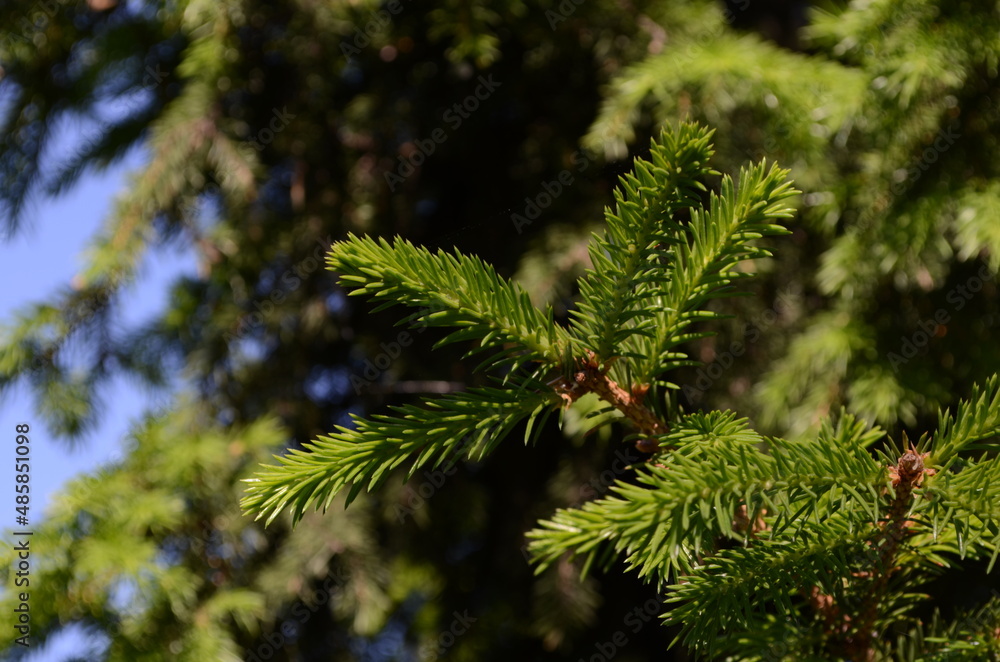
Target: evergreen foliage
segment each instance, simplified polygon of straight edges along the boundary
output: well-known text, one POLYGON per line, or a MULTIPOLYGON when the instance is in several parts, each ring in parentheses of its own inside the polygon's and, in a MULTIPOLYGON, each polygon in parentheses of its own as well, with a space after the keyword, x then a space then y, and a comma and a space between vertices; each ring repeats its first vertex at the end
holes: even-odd
MULTIPOLYGON (((70 483, 43 526, 36 527, 30 546, 37 552, 59 549, 63 540, 85 534, 85 540, 59 554, 44 554, 44 562, 33 564, 30 579, 32 626, 39 629, 52 628, 68 610, 87 631, 107 633, 107 642, 95 641, 75 659, 121 660, 162 659, 161 640, 172 640, 171 659, 240 661, 246 638, 257 634, 269 602, 282 595, 271 587, 235 585, 231 580, 246 572, 237 559, 258 543, 238 511, 231 509, 233 495, 254 459, 261 461, 283 434, 275 420, 262 420, 244 429, 223 430, 206 424, 204 412, 186 402, 174 413, 151 416, 130 438, 125 460, 70 483), (187 545, 187 536, 198 538, 198 544, 187 545), (129 595, 141 596, 138 600, 126 601, 129 595)), ((3 595, 3 608, 10 614, 20 602, 13 590, 3 595)), ((0 558, 8 567, 17 565, 17 552, 7 547, 0 558)))
POLYGON ((999 116, 991 99, 998 91, 997 41, 998 13, 991 3, 954 3, 943 0, 880 0, 832 4, 815 9, 802 33, 799 52, 727 28, 726 21, 739 23, 752 8, 735 2, 726 16, 705 6, 671 31, 672 46, 629 65, 614 80, 584 143, 618 157, 656 124, 683 115, 708 122, 719 131, 720 170, 729 170, 748 156, 777 158, 790 169, 800 187, 810 192, 801 208, 804 227, 826 238, 815 257, 785 263, 803 287, 801 308, 788 314, 788 343, 745 399, 721 398, 728 404, 761 409, 760 424, 783 435, 808 435, 816 430, 824 414, 845 405, 853 412, 884 425, 901 424, 916 429, 930 424, 919 413, 954 404, 973 383, 986 381, 1000 366, 988 322, 996 307, 995 275, 998 268, 996 136, 999 116), (898 308, 878 304, 897 300, 898 308), (958 391, 943 384, 963 384, 958 391))
MULTIPOLYGON (((329 263, 345 285, 386 305, 444 306, 439 312, 411 314, 409 322, 428 321, 461 329, 444 340, 477 340, 483 349, 504 343, 503 361, 479 366, 487 371, 510 366, 506 388, 472 392, 400 410, 403 418, 378 417, 315 441, 249 480, 244 509, 270 520, 287 508, 297 520, 308 508, 326 508, 337 491, 353 483, 348 502, 361 490, 375 488, 386 473, 408 459, 412 469, 457 456, 481 459, 486 449, 456 447, 464 434, 489 448, 521 418, 572 404, 583 392, 594 393, 638 429, 637 447, 651 454, 633 466, 634 479, 614 483, 612 495, 557 512, 530 535, 532 552, 541 570, 565 556, 584 555, 583 571, 623 554, 629 569, 663 589, 666 622, 681 626, 679 638, 695 652, 732 659, 761 659, 776 642, 753 637, 784 619, 802 626, 781 636, 792 660, 812 656, 868 660, 895 656, 901 647, 887 633, 923 625, 915 611, 922 598, 911 589, 962 557, 988 558, 990 569, 1000 550, 1000 463, 993 452, 1000 432, 1000 379, 994 377, 952 416, 942 415, 938 431, 914 445, 891 439, 845 412, 824 421, 815 437, 791 441, 761 436, 730 412, 682 413, 669 404, 672 385, 655 378, 687 359, 672 348, 709 330, 690 331, 689 325, 713 318, 702 310, 709 299, 732 292, 732 283, 751 274, 735 270, 744 260, 769 255, 757 242, 782 230, 774 222, 791 214, 783 201, 794 193, 782 170, 762 164, 743 171, 737 185, 726 177, 704 205, 696 193, 707 189, 709 134, 692 124, 664 132, 630 174, 622 177, 615 210, 607 211, 608 232, 594 238, 591 253, 595 268, 583 277, 581 308, 565 331, 478 261, 422 251, 410 245, 353 237, 332 247, 329 263), (566 335, 572 355, 552 349, 566 335), (498 436, 487 429, 505 422, 498 436)), ((922 646, 906 648, 916 660, 974 641, 952 626, 953 637, 927 638, 922 646)))
MULTIPOLYGON (((507 277, 528 245, 501 213, 563 167, 594 114, 600 83, 644 51, 643 29, 613 1, 584 4, 553 31, 543 10, 529 12, 521 1, 447 0, 428 12, 405 0, 388 20, 386 3, 272 1, 66 2, 0 2, 0 225, 30 247, 36 202, 65 194, 128 156, 135 174, 89 243, 74 278, 4 320, 0 335, 0 386, 7 397, 26 388, 36 410, 22 412, 54 445, 75 442, 80 453, 98 425, 110 423, 114 389, 152 386, 194 391, 192 398, 169 401, 192 426, 166 426, 165 449, 196 439, 235 454, 234 467, 261 460, 254 450, 230 442, 258 420, 281 420, 269 442, 277 453, 363 414, 456 388, 491 388, 488 377, 466 373, 455 344, 433 354, 401 352, 372 378, 367 368, 398 333, 391 320, 345 298, 321 260, 332 242, 352 232, 402 236, 480 255, 507 277), (152 319, 136 320, 128 304, 150 269, 185 254, 197 266, 155 298, 166 310, 152 319), (502 84, 456 128, 441 112, 472 97, 481 75, 502 84), (416 142, 431 142, 437 128, 448 131, 431 156, 410 151, 416 142), (403 164, 413 173, 391 191, 384 178, 403 164)), ((46 587, 38 599, 59 596, 33 623, 31 650, 4 643, 3 658, 18 659, 82 631, 93 646, 78 653, 82 659, 134 659, 135 638, 115 625, 128 616, 143 625, 145 659, 173 659, 173 651, 207 633, 241 658, 351 660, 392 650, 398 655, 434 659, 457 611, 480 621, 446 651, 452 659, 518 659, 540 648, 567 659, 603 628, 601 611, 632 605, 644 588, 637 583, 578 582, 568 572, 535 579, 522 553, 522 516, 496 507, 510 500, 564 499, 564 490, 601 464, 606 445, 569 456, 565 449, 583 442, 582 424, 565 448, 553 447, 532 481, 509 485, 504 467, 523 467, 516 446, 497 449, 490 464, 420 469, 408 485, 399 470, 386 476, 378 500, 360 494, 344 517, 305 516, 296 528, 239 521, 238 541, 222 551, 234 572, 215 572, 220 557, 212 541, 229 540, 237 492, 200 489, 203 475, 189 467, 217 448, 157 463, 141 480, 139 462, 115 467, 139 495, 159 472, 199 515, 198 527, 176 518, 169 534, 121 526, 114 558, 146 559, 154 547, 161 571, 169 567, 202 593, 248 591, 265 607, 219 616, 205 632, 190 600, 144 613, 167 592, 153 582, 132 585, 127 564, 105 566, 111 601, 90 580, 92 558, 75 553, 103 533, 32 518, 46 544, 32 553, 46 587), (424 499, 446 469, 448 493, 424 499), (337 590, 319 594, 332 577, 337 590), (87 616, 100 601, 102 618, 87 616)), ((593 159, 579 177, 588 184, 559 202, 603 206, 616 174, 593 159)), ((52 507, 87 518, 120 507, 121 492, 94 489, 90 502, 69 496, 69 486, 52 507)), ((639 639, 663 638, 650 627, 639 639)), ((12 284, 32 275, 6 273, 12 284)))
POLYGON ((34 201, 65 194, 85 178, 142 150, 132 183, 111 209, 76 276, 0 329, 0 394, 28 386, 51 442, 82 441, 108 413, 109 386, 124 377, 139 385, 182 385, 195 396, 171 401, 171 414, 151 413, 130 434, 125 458, 53 498, 51 515, 34 521, 37 617, 30 652, 8 643, 5 660, 31 654, 82 627, 93 646, 77 659, 436 659, 569 661, 592 658, 597 644, 628 631, 628 646, 614 653, 621 662, 648 658, 690 659, 667 645, 683 625, 632 629, 621 617, 673 585, 672 617, 691 624, 682 635, 692 648, 715 630, 714 649, 735 659, 863 659, 845 650, 869 583, 882 595, 870 616, 873 654, 896 660, 998 659, 993 455, 999 351, 997 33, 995 6, 942 0, 837 2, 806 13, 800 2, 444 0, 428 11, 407 2, 0 2, 0 224, 29 241, 34 201), (347 236, 400 237, 337 243, 343 274, 398 250, 432 271, 360 273, 357 288, 384 278, 408 298, 413 343, 406 352, 394 313, 348 298, 322 263, 331 243, 347 236), (768 237, 781 225, 735 203, 753 187, 735 186, 735 198, 710 171, 736 174, 748 159, 783 163, 806 193, 780 245, 768 237), (137 325, 125 309, 152 256, 173 258, 177 248, 197 259, 197 271, 176 280, 159 317, 137 325), (899 543, 888 465, 898 465, 909 433, 936 472, 914 494, 899 543), (287 460, 256 475, 258 522, 238 517, 241 478, 272 452, 287 460), (473 94, 480 75, 502 83, 457 129, 441 114, 473 94), (684 117, 715 127, 713 160, 704 130, 686 126, 661 141, 658 128, 684 117), (532 540, 541 565, 535 578, 522 552, 525 531, 542 519, 532 540), (467 611, 479 621, 445 648, 455 614, 467 611), (895 553, 883 588, 864 573, 895 553), (465 283, 489 284, 491 298, 471 298, 465 283), (689 515, 675 520, 644 519, 658 508, 689 515), (621 555, 635 572, 600 572, 621 555), (690 208, 712 247, 696 245, 690 208), (617 187, 628 154, 644 157, 617 187), (787 471, 788 481, 768 483, 766 471, 787 471), (698 604, 742 609, 701 614, 698 604), (812 577, 814 592, 787 571, 812 577))

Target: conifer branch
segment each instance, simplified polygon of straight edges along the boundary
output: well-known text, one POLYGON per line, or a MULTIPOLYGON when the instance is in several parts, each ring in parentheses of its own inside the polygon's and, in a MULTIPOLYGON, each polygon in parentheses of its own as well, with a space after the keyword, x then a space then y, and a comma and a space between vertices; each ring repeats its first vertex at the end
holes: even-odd
MULTIPOLYGON (((705 307, 711 299, 731 294, 735 283, 750 275, 736 268, 744 261, 771 255, 757 240, 786 232, 776 221, 792 214, 783 201, 794 193, 783 171, 763 163, 741 171, 738 188, 728 176, 703 209, 698 197, 709 154, 708 133, 686 124, 652 145, 650 161, 637 161, 634 173, 622 179, 615 212, 607 214, 608 231, 591 245, 592 268, 582 281, 580 302, 568 330, 554 322, 552 310, 535 309, 524 291, 475 258, 417 248, 406 242, 353 237, 334 245, 328 260, 345 285, 387 307, 398 303, 415 309, 404 322, 457 328, 441 342, 472 340, 497 354, 479 367, 505 372, 500 388, 478 389, 396 408, 393 416, 377 415, 293 451, 249 480, 244 508, 269 522, 287 508, 296 522, 310 506, 325 509, 340 490, 350 486, 346 501, 378 486, 391 472, 409 461, 410 471, 488 454, 520 421, 527 419, 525 441, 535 438, 546 415, 592 392, 605 404, 604 410, 635 425, 639 449, 657 452, 656 461, 637 465, 629 480, 615 482, 608 496, 556 513, 528 535, 538 571, 573 556, 584 556, 583 572, 620 554, 642 578, 668 586, 669 622, 683 625, 681 637, 698 652, 711 654, 753 638, 749 629, 812 604, 825 653, 838 652, 856 660, 873 660, 886 619, 907 609, 907 594, 891 589, 891 580, 947 563, 948 554, 999 553, 1000 533, 1000 464, 986 458, 974 463, 960 452, 995 446, 984 442, 1000 432, 1000 379, 994 377, 951 417, 942 416, 936 444, 924 453, 925 441, 892 459, 871 447, 885 435, 846 413, 822 421, 815 435, 793 441, 764 438, 730 412, 691 414, 668 421, 645 402, 649 391, 667 385, 662 374, 690 361, 678 346, 707 333, 689 329, 693 323, 717 317, 705 307), (528 379, 516 370, 531 363, 528 379), (689 223, 679 216, 689 208, 689 223)), ((811 628, 793 629, 801 639, 818 634, 811 628)))
POLYGON ((325 510, 339 491, 351 484, 347 505, 364 489, 373 490, 387 478, 390 471, 415 456, 407 476, 424 466, 434 469, 462 458, 481 459, 490 453, 518 422, 528 417, 525 442, 535 439, 544 421, 559 400, 550 389, 534 390, 484 388, 423 401, 423 407, 409 405, 392 408, 397 416, 376 415, 370 420, 355 418, 356 428, 338 427, 337 432, 304 445, 304 450, 293 449, 286 456, 276 456, 278 465, 266 465, 254 478, 249 479, 242 507, 270 523, 286 508, 290 509, 293 523, 299 521, 310 506, 325 510))
POLYGON ((803 585, 821 586, 825 593, 834 593, 837 578, 850 574, 853 559, 865 544, 866 529, 854 521, 838 516, 827 520, 820 526, 807 527, 796 540, 759 541, 750 547, 723 550, 707 558, 680 581, 670 586, 666 624, 681 626, 680 640, 698 652, 711 656, 719 652, 720 635, 744 632, 769 609, 775 608, 786 614, 794 612, 793 599, 803 585))
POLYGON ((871 553, 873 561, 870 571, 871 581, 862 601, 861 611, 844 640, 844 652, 852 659, 867 661, 874 659, 873 643, 875 636, 875 626, 879 613, 879 608, 885 598, 889 579, 895 570, 897 555, 910 523, 908 516, 912 507, 914 490, 922 483, 927 470, 924 463, 926 457, 911 449, 904 452, 890 471, 892 478, 893 495, 879 533, 871 543, 871 553))
POLYGON ((991 554, 989 570, 995 564, 1000 547, 1000 463, 984 458, 979 461, 966 463, 960 471, 944 471, 921 490, 924 498, 924 510, 929 521, 927 525, 937 540, 951 532, 954 536, 958 554, 963 556, 980 548, 991 554))
POLYGON ((723 177, 720 195, 711 194, 709 210, 693 209, 683 238, 678 239, 671 252, 673 269, 672 276, 663 293, 655 298, 652 336, 632 335, 624 341, 622 355, 637 357, 631 379, 631 383, 654 384, 664 372, 689 363, 675 348, 683 343, 706 334, 686 332, 691 323, 716 318, 717 314, 701 309, 709 300, 732 293, 730 285, 753 274, 733 270, 742 261, 771 256, 766 249, 754 246, 752 242, 765 236, 787 234, 787 230, 772 221, 792 216, 793 210, 781 202, 797 193, 786 179, 788 171, 763 163, 741 170, 738 190, 729 176, 723 177))
POLYGON ((1000 447, 1000 443, 982 444, 985 440, 1000 436, 1000 375, 993 375, 982 385, 975 386, 969 399, 961 402, 953 415, 943 412, 939 414, 938 431, 932 449, 932 464, 939 466, 946 466, 954 456, 963 451, 979 449, 995 449, 1000 447))
MULTIPOLYGON (((781 116, 781 135, 798 150, 821 150, 822 139, 809 131, 815 120, 811 113, 821 105, 829 114, 824 117, 824 123, 834 127, 857 111, 857 100, 862 98, 867 79, 857 68, 840 66, 824 59, 811 61, 805 68, 801 59, 777 45, 753 35, 728 34, 721 24, 690 35, 679 30, 670 34, 675 46, 627 67, 609 84, 609 92, 583 142, 586 147, 605 152, 609 158, 624 158, 627 154, 626 144, 634 140, 636 126, 644 115, 642 108, 658 108, 658 116, 665 118, 688 114, 690 105, 705 107, 731 104, 748 109, 758 103, 751 90, 767 89, 785 111, 781 116), (746 70, 752 70, 756 85, 747 86, 746 70), (704 56, 684 57, 685 53, 700 53, 704 56), (716 94, 725 95, 723 101, 716 94)), ((722 22, 720 14, 710 19, 722 22)))
POLYGON ((615 357, 624 340, 635 334, 650 334, 653 321, 647 311, 649 302, 670 280, 672 273, 671 249, 685 234, 674 214, 681 210, 699 205, 700 193, 706 190, 702 180, 715 172, 707 165, 713 153, 710 141, 713 132, 694 124, 681 124, 677 130, 666 128, 661 131, 659 141, 651 141, 650 160, 635 159, 633 172, 620 177, 620 188, 615 191, 616 209, 604 211, 608 229, 602 238, 595 236, 589 248, 592 269, 579 281, 580 299, 573 315, 572 325, 584 348, 594 353, 599 363, 615 357))
POLYGON ((376 310, 399 304, 422 309, 408 317, 406 321, 433 326, 453 326, 459 329, 440 341, 439 345, 462 340, 479 339, 479 350, 497 349, 497 356, 481 364, 480 368, 508 365, 513 369, 527 362, 541 362, 551 367, 560 366, 570 342, 566 331, 553 321, 551 307, 544 314, 532 304, 526 292, 515 283, 502 279, 493 268, 474 257, 440 251, 436 255, 401 239, 392 244, 384 240, 350 235, 346 241, 335 243, 328 257, 329 269, 339 273, 344 286, 356 288, 350 295, 366 295, 382 304, 376 310))
POLYGON ((718 536, 745 543, 753 533, 753 528, 734 526, 734 517, 742 507, 746 522, 753 522, 766 511, 772 527, 764 536, 791 540, 837 513, 856 513, 872 524, 878 519, 878 484, 884 471, 863 448, 873 437, 848 417, 837 429, 829 425, 818 439, 794 442, 772 439, 768 453, 758 448, 765 440, 730 415, 716 412, 706 416, 696 415, 682 418, 663 442, 677 439, 677 450, 662 454, 657 465, 643 465, 636 470, 637 484, 619 482, 611 489, 615 495, 587 503, 582 508, 557 511, 552 519, 530 534, 530 548, 543 568, 563 554, 587 554, 585 568, 595 560, 598 546, 607 540, 641 576, 662 579, 686 570, 701 553, 713 551, 718 536), (842 446, 831 442, 837 439, 848 439, 842 446))
POLYGON ((655 437, 667 434, 668 426, 643 404, 644 390, 635 389, 628 393, 607 375, 607 366, 601 367, 594 352, 585 349, 587 356, 580 360, 570 379, 563 379, 557 382, 556 391, 570 404, 587 393, 593 393, 622 413, 639 431, 642 436, 635 444, 642 452, 654 452, 661 449, 655 437))

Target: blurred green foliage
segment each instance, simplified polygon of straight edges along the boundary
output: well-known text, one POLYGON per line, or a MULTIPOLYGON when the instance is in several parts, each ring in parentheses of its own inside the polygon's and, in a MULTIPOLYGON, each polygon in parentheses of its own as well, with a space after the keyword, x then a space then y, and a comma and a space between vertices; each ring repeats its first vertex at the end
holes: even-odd
MULTIPOLYGON (((396 318, 349 301, 315 255, 348 234, 403 235, 417 244, 474 254, 521 282, 536 304, 550 303, 563 322, 577 299, 571 283, 590 264, 585 244, 633 150, 643 150, 662 122, 690 116, 717 128, 715 168, 729 173, 762 156, 786 164, 805 195, 789 246, 775 259, 760 261, 756 297, 717 303, 719 336, 693 341, 687 350, 705 364, 677 374, 677 384, 697 386, 679 402, 684 408, 734 407, 771 433, 802 436, 841 404, 895 432, 929 429, 936 406, 952 404, 997 367, 999 225, 995 165, 998 13, 993 4, 917 0, 830 4, 816 13, 797 3, 633 2, 536 3, 445 0, 430 10, 416 4, 301 0, 140 2, 31 0, 0 3, 0 207, 9 233, 30 221, 31 201, 68 190, 84 172, 101 170, 140 145, 148 160, 118 200, 77 279, 6 323, 0 344, 0 387, 32 389, 40 420, 67 437, 84 437, 101 415, 109 379, 126 374, 156 386, 181 373, 192 395, 140 427, 122 464, 69 486, 39 531, 38 583, 34 635, 42 642, 76 622, 95 636, 95 650, 81 659, 245 659, 282 636, 270 660, 429 659, 580 659, 623 628, 622 618, 655 596, 652 589, 615 572, 581 581, 566 558, 536 580, 522 553, 525 532, 537 518, 592 493, 615 459, 616 437, 586 436, 586 426, 548 424, 536 449, 502 446, 487 463, 462 465, 438 487, 438 477, 393 473, 378 497, 361 496, 346 516, 308 517, 293 531, 281 520, 266 530, 236 517, 237 483, 266 449, 295 448, 360 414, 426 394, 484 385, 449 347, 429 352, 441 333, 429 328, 395 356, 396 318), (196 251, 200 273, 175 284, 164 316, 141 328, 121 327, 117 293, 134 285, 147 253, 179 246, 196 251), (67 154, 50 153, 60 125, 73 117, 93 118, 99 127, 67 154), (501 84, 456 126, 445 113, 474 96, 481 74, 501 84), (520 228, 515 221, 567 169, 574 181, 520 228), (444 636, 464 611, 477 620, 460 636, 444 636), (385 176, 405 168, 413 171, 391 190, 385 176)), ((615 659, 643 659, 666 648, 671 633, 644 626, 615 659)), ((934 587, 945 606, 965 607, 954 583, 934 587)))

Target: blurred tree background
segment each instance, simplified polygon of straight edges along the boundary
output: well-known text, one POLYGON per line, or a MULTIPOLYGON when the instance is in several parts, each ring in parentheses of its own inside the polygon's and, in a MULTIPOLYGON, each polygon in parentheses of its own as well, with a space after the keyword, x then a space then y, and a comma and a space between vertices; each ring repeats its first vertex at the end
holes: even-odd
MULTIPOLYGON (((771 242, 777 258, 760 262, 754 297, 718 304, 734 317, 694 349, 705 365, 691 369, 677 396, 685 408, 732 407, 767 433, 797 437, 838 406, 917 438, 937 413, 998 368, 1000 234, 996 99, 1000 22, 998 4, 918 0, 842 3, 597 0, 549 2, 445 0, 428 9, 406 0, 343 2, 317 0, 132 2, 35 0, 0 3, 0 211, 8 234, 22 230, 32 200, 69 190, 83 172, 105 168, 138 144, 150 155, 93 243, 85 270, 63 289, 6 323, 0 341, 0 384, 35 392, 41 417, 68 441, 84 437, 101 415, 100 394, 111 378, 125 373, 155 386, 180 373, 187 387, 169 411, 152 413, 127 439, 127 459, 68 486, 36 533, 33 634, 38 642, 75 623, 94 636, 79 660, 578 660, 604 655, 617 632, 628 639, 617 660, 687 659, 644 608, 657 592, 616 571, 581 580, 569 561, 535 578, 524 556, 524 534, 539 517, 604 492, 612 478, 627 480, 620 441, 584 435, 579 408, 550 423, 536 449, 511 441, 485 462, 401 481, 345 510, 337 503, 291 530, 282 520, 266 528, 240 515, 241 480, 273 454, 414 396, 475 386, 453 346, 430 351, 440 332, 394 326, 399 318, 347 299, 323 264, 323 250, 348 232, 403 236, 418 244, 477 254, 565 316, 575 297, 568 284, 587 267, 585 246, 621 174, 660 124, 690 117, 716 128, 716 168, 729 173, 748 160, 779 160, 804 192, 792 237, 771 242), (200 273, 173 285, 170 310, 149 327, 121 328, 115 306, 149 253, 181 244, 198 252, 200 273), (99 117, 103 129, 54 162, 41 159, 59 121, 72 116, 99 117)), ((944 610, 984 598, 990 585, 958 576, 939 588, 944 610)), ((3 555, 2 623, 13 625, 9 547, 3 555)))

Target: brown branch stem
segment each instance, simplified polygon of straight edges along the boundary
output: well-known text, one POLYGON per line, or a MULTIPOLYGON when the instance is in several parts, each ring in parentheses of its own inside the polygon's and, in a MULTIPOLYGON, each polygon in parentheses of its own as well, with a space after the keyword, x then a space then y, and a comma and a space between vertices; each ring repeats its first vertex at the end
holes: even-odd
MULTIPOLYGON (((586 358, 580 359, 570 380, 563 380, 555 389, 570 403, 587 393, 594 393, 621 412, 640 432, 651 437, 667 433, 669 429, 666 423, 662 421, 642 403, 647 387, 636 385, 628 392, 607 376, 606 369, 602 370, 593 353, 588 351, 586 358)), ((635 443, 639 450, 645 452, 654 452, 660 448, 654 439, 641 439, 635 443)))
POLYGON ((925 469, 924 456, 912 449, 903 453, 895 466, 889 468, 894 494, 881 529, 871 543, 873 561, 870 575, 872 579, 864 598, 862 610, 844 643, 844 651, 851 659, 865 661, 874 659, 873 645, 876 635, 875 628, 879 606, 885 595, 889 579, 895 568, 896 557, 900 546, 907 533, 908 520, 907 515, 912 504, 914 490, 919 487, 925 474, 933 472, 925 469))

